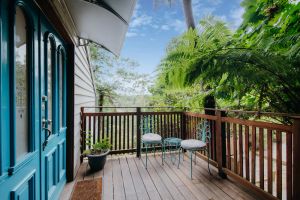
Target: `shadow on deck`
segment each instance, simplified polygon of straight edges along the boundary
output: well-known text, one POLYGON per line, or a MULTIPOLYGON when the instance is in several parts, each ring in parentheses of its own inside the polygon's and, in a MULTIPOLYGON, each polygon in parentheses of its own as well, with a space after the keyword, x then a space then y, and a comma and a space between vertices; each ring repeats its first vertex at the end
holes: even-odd
POLYGON ((207 162, 197 157, 197 164, 193 166, 193 181, 189 177, 189 159, 186 157, 184 162, 180 164, 180 168, 177 170, 177 164, 173 165, 168 155, 163 165, 161 165, 161 159, 160 155, 153 156, 149 156, 148 170, 146 170, 141 159, 135 157, 135 156, 127 154, 118 156, 117 155, 109 156, 104 169, 96 173, 90 173, 88 164, 85 160, 81 166, 76 177, 76 181, 93 179, 102 176, 103 178, 103 191, 102 195, 104 200, 121 199, 126 199, 130 200, 139 199, 151 199, 155 200, 162 199, 185 199, 189 200, 198 199, 229 199, 259 199, 248 190, 237 185, 229 179, 222 179, 217 176, 217 170, 212 166, 212 172, 213 176, 209 175, 207 168, 207 162))

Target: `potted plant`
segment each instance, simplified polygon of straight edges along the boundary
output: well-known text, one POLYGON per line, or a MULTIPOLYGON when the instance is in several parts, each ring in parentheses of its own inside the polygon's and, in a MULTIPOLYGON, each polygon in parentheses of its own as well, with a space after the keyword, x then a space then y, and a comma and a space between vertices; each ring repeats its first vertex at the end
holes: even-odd
MULTIPOLYGON (((93 172, 101 170, 104 166, 106 162, 106 158, 109 153, 110 153, 110 149, 111 145, 109 141, 109 138, 105 138, 101 140, 92 145, 92 148, 84 151, 84 155, 88 157, 88 162, 90 167, 93 172)), ((88 143, 90 143, 90 137, 88 137, 87 142, 88 143)))

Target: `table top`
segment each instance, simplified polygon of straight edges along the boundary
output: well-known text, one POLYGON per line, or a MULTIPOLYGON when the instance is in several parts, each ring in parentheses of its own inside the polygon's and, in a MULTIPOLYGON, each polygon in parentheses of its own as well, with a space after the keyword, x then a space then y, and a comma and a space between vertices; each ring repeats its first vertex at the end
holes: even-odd
POLYGON ((174 137, 168 137, 170 138, 166 138, 162 141, 164 141, 164 143, 174 144, 177 145, 175 144, 180 144, 182 140, 182 139, 174 137))

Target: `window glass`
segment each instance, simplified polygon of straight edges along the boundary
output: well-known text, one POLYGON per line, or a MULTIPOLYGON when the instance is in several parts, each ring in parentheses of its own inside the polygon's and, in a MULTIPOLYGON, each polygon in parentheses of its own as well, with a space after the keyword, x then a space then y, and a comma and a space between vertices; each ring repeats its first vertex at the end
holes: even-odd
POLYGON ((17 160, 29 151, 28 144, 29 136, 28 129, 28 121, 29 123, 28 114, 29 93, 28 80, 28 73, 27 50, 27 38, 26 23, 25 16, 21 8, 17 7, 16 11, 15 48, 15 59, 16 67, 15 72, 16 82, 16 154, 17 160))
POLYGON ((48 102, 47 100, 48 108, 48 116, 47 118, 50 123, 48 123, 48 129, 52 132, 53 132, 52 127, 52 107, 53 101, 52 78, 52 70, 53 62, 52 53, 52 49, 53 49, 51 45, 52 44, 49 38, 48 37, 47 52, 47 86, 47 90, 48 102))
POLYGON ((64 55, 62 50, 61 49, 59 56, 59 111, 60 115, 59 118, 60 122, 59 123, 61 129, 64 126, 63 121, 63 108, 64 104, 63 106, 64 94, 63 86, 64 78, 63 73, 64 69, 63 71, 64 65, 64 55))

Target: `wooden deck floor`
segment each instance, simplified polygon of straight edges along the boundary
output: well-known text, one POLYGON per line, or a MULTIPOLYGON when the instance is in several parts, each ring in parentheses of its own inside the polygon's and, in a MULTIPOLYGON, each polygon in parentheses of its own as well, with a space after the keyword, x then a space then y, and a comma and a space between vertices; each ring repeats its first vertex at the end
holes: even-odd
POLYGON ((166 199, 174 199, 179 200, 184 199, 188 200, 201 199, 215 199, 213 200, 222 199, 259 199, 258 197, 252 196, 251 192, 244 188, 239 187, 229 179, 222 179, 218 177, 216 169, 212 167, 213 176, 209 175, 207 168, 207 163, 199 158, 197 158, 197 164, 193 166, 193 181, 189 177, 189 160, 186 158, 184 162, 180 164, 180 169, 177 169, 177 165, 173 165, 168 157, 162 167, 161 162, 161 157, 156 155, 156 157, 152 156, 149 157, 148 170, 145 169, 142 160, 130 155, 124 155, 122 156, 110 156, 103 170, 93 174, 89 173, 89 168, 86 162, 81 165, 76 180, 84 180, 93 179, 102 176, 103 178, 103 199, 108 200, 129 199, 127 200, 142 199, 149 199, 153 200, 166 199))

